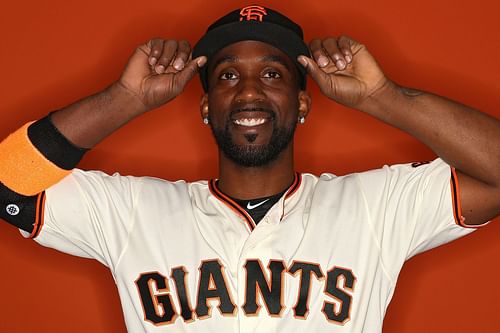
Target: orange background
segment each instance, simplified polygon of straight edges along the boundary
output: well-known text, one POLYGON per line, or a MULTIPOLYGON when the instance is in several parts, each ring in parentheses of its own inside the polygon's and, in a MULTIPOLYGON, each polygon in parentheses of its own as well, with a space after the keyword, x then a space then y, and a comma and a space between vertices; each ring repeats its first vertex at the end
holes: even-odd
MULTIPOLYGON (((0 136, 4 137, 24 123, 101 89, 116 79, 134 47, 152 37, 186 38, 194 43, 213 20, 227 11, 250 3, 239 1, 144 1, 51 0, 3 2, 0 14, 1 47, 0 58, 0 136)), ((500 101, 498 78, 500 74, 499 2, 491 0, 459 2, 451 0, 396 1, 392 0, 325 1, 309 0, 305 1, 265 1, 261 3, 285 12, 303 26, 307 39, 318 36, 347 34, 366 44, 390 78, 401 84, 431 91, 473 106, 498 117, 500 101)), ((24 240, 13 227, 0 222, 0 332, 125 332, 119 299, 110 273, 97 262, 73 257, 43 248, 28 240, 24 240)), ((500 224, 494 223, 470 236, 412 259, 403 270, 384 324, 384 332, 499 332, 500 287, 499 282, 500 224)), ((138 175, 151 175, 169 179, 194 179, 215 177, 217 173, 216 149, 208 129, 201 123, 197 101, 201 93, 198 81, 193 79, 185 93, 169 105, 135 120, 107 139, 84 158, 81 168, 138 175)), ((339 106, 321 96, 316 87, 310 84, 313 100, 313 110, 305 126, 300 127, 296 140, 297 170, 302 171, 344 173, 378 167, 384 164, 432 159, 435 155, 416 140, 365 115, 339 106)))

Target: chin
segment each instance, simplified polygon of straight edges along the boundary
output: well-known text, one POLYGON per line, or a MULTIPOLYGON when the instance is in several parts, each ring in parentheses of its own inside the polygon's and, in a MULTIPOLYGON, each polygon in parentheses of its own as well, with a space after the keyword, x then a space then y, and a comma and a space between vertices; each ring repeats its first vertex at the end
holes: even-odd
POLYGON ((231 133, 228 128, 223 129, 217 129, 212 126, 212 133, 220 150, 226 158, 241 166, 248 167, 260 167, 268 165, 278 159, 281 153, 287 149, 292 142, 296 126, 292 125, 291 127, 284 127, 274 128, 268 140, 265 140, 262 134, 252 133, 244 134, 245 138, 241 138, 243 142, 241 144, 233 140, 231 133))

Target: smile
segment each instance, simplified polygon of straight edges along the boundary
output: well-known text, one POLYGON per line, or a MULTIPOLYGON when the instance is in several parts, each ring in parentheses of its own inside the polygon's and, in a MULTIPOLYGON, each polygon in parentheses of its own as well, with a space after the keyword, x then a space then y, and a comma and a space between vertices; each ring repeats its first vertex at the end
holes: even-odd
POLYGON ((268 118, 240 118, 242 119, 237 119, 233 120, 233 123, 240 126, 251 127, 261 125, 267 122, 268 120, 268 118))

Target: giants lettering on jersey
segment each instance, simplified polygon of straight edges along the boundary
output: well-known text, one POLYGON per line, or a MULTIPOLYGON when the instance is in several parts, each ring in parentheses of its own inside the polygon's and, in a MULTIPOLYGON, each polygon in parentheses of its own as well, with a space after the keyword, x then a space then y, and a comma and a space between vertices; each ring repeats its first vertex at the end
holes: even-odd
MULTIPOLYGON (((262 306, 259 301, 261 298, 270 316, 279 317, 285 309, 283 298, 284 273, 288 273, 299 281, 295 305, 292 309, 295 318, 306 319, 309 313, 310 290, 313 279, 323 283, 325 299, 321 310, 327 321, 336 324, 343 325, 349 321, 352 298, 356 278, 350 269, 334 266, 327 271, 326 278, 321 269, 320 265, 315 263, 294 261, 287 270, 284 261, 271 259, 266 269, 259 260, 247 260, 244 267, 246 273, 245 302, 240 307, 244 314, 248 316, 258 315, 262 306)), ((160 272, 152 272, 142 273, 135 282, 142 302, 145 320, 155 325, 172 324, 179 316, 187 323, 196 320, 211 317, 212 305, 207 301, 216 300, 218 309, 222 315, 235 315, 239 307, 235 303, 225 275, 224 267, 218 259, 201 261, 196 301, 194 308, 190 301, 186 280, 188 272, 183 266, 172 268, 170 280, 160 272), (169 282, 174 284, 176 292, 177 308, 173 301, 173 294, 169 282)))

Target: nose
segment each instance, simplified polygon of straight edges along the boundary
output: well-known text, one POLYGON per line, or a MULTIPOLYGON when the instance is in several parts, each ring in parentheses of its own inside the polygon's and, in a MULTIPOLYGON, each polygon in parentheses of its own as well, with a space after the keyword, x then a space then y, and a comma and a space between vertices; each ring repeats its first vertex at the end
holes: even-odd
POLYGON ((259 78, 249 77, 245 76, 244 78, 243 75, 238 83, 238 90, 236 96, 236 101, 249 103, 258 101, 262 101, 264 98, 264 92, 261 85, 259 78))

